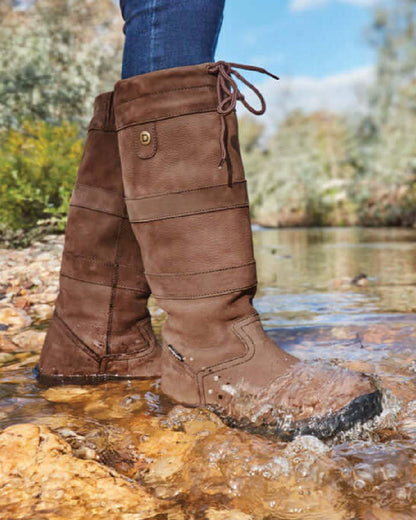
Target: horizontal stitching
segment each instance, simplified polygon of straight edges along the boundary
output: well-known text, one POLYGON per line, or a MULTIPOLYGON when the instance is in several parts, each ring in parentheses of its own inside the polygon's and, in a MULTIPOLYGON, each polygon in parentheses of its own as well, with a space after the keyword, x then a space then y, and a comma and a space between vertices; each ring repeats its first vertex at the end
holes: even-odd
POLYGON ((113 262, 107 262, 99 260, 93 257, 89 257, 81 255, 74 254, 70 252, 64 251, 63 253, 63 257, 67 256, 75 259, 79 259, 87 261, 87 262, 99 264, 103 266, 111 267, 115 267, 117 265, 113 262))
POLYGON ((117 105, 119 107, 124 105, 125 104, 130 103, 136 100, 141 98, 168 93, 178 91, 183 91, 196 89, 209 88, 215 89, 217 87, 214 85, 208 84, 205 84, 196 86, 188 87, 179 87, 175 89, 171 89, 167 90, 157 91, 149 93, 143 94, 139 96, 123 101, 117 105))
POLYGON ((79 186, 84 187, 90 189, 104 191, 108 193, 114 194, 118 195, 120 199, 123 199, 123 194, 124 193, 113 190, 97 186, 95 186, 78 182, 77 182, 75 187, 75 191, 79 186))
POLYGON ((155 298, 163 300, 186 300, 199 299, 218 296, 232 293, 237 292, 251 288, 256 286, 257 282, 247 286, 241 287, 236 288, 214 293, 207 293, 198 295, 184 296, 175 296, 173 295, 163 296, 152 293, 155 298))
POLYGON ((228 207, 211 208, 204 210, 199 210, 178 214, 169 215, 157 217, 150 219, 139 219, 141 220, 134 219, 130 219, 130 223, 149 223, 153 222, 167 219, 184 217, 194 215, 203 214, 211 212, 223 211, 228 210, 248 207, 248 202, 243 204, 239 204, 227 206, 228 207))
POLYGON ((71 202, 70 205, 70 207, 76 207, 87 210, 105 214, 119 218, 127 219, 128 218, 124 216, 119 214, 114 213, 110 213, 110 212, 95 208, 92 208, 75 203, 71 202))
POLYGON ((150 291, 146 291, 142 289, 135 288, 130 286, 120 284, 115 287, 118 289, 120 289, 133 291, 139 294, 146 296, 150 294, 150 291))
POLYGON ((125 360, 138 359, 146 357, 150 354, 154 347, 149 347, 149 344, 144 343, 145 347, 140 350, 134 351, 128 354, 110 354, 103 356, 102 360, 103 359, 111 361, 121 361, 125 360))
POLYGON ((210 270, 204 271, 191 272, 185 273, 187 272, 171 273, 149 273, 145 272, 145 276, 164 277, 189 276, 219 272, 235 269, 237 269, 255 265, 255 261, 254 261, 236 266, 227 267, 219 269, 210 270))
MULTIPOLYGON (((104 282, 87 280, 79 278, 69 275, 64 272, 61 271, 60 275, 66 278, 76 281, 80 281, 80 282, 94 285, 98 285, 111 288, 112 286, 111 282, 108 284, 104 282)), ((148 295, 148 292, 141 289, 119 284, 114 288, 125 290, 129 290, 144 295, 148 295)))
MULTIPOLYGON (((223 187, 227 187, 230 185, 224 182, 223 184, 219 184, 203 186, 186 190, 182 190, 173 192, 162 192, 146 196, 135 198, 125 198, 125 202, 132 201, 143 200, 160 197, 162 196, 186 193, 200 191, 212 188, 223 187)), ((233 185, 236 184, 246 184, 246 180, 240 180, 236 181, 233 181, 233 185)))
POLYGON ((157 121, 160 121, 175 117, 179 117, 196 114, 211 112, 217 112, 217 106, 206 109, 202 109, 190 112, 182 112, 170 114, 165 115, 158 118, 154 118, 143 120, 137 122, 129 123, 123 126, 117 128, 117 133, 127 128, 144 124, 157 121))
POLYGON ((110 130, 111 129, 107 129, 96 127, 89 127, 88 130, 88 132, 93 131, 98 131, 106 133, 115 133, 117 132, 115 128, 110 130))
MULTIPOLYGON (((116 264, 115 262, 107 262, 99 260, 94 257, 90 257, 82 255, 71 253, 73 252, 64 251, 63 256, 70 256, 74 258, 78 258, 92 262, 97 263, 111 267, 114 267, 116 264)), ((123 267, 125 267, 134 269, 137 267, 133 264, 125 264, 117 263, 118 266, 123 267)))
POLYGON ((61 271, 60 275, 67 278, 72 280, 95 285, 99 285, 111 288, 112 286, 111 281, 107 283, 106 282, 98 281, 87 280, 70 275, 61 270, 61 271))

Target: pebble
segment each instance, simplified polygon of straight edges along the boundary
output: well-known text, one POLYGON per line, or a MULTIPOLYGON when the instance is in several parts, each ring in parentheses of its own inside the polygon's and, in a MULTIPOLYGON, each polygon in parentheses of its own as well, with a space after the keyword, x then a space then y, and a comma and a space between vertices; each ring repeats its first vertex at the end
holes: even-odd
POLYGON ((33 319, 36 323, 41 323, 49 321, 52 317, 53 313, 54 310, 52 306, 45 304, 35 304, 37 305, 33 305, 30 309, 30 313, 33 319))
POLYGON ((13 343, 17 348, 14 350, 21 350, 35 352, 40 352, 42 348, 46 336, 46 332, 42 331, 32 330, 27 330, 13 336, 13 343))
POLYGON ((91 393, 91 389, 78 386, 71 386, 67 385, 67 386, 56 387, 52 387, 43 392, 43 397, 47 400, 51 402, 58 403, 66 403, 83 398, 87 396, 91 393))
POLYGON ((4 327, 0 328, 0 332, 12 333, 27 327, 31 324, 31 319, 25 311, 11 307, 0 307, 0 323, 4 327))

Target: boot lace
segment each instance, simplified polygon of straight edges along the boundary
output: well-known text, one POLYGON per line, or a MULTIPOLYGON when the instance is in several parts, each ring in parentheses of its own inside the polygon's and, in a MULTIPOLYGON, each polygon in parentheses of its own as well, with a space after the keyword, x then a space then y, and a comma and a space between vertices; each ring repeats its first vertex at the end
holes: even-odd
POLYGON ((253 71, 265 74, 277 80, 280 78, 261 67, 254 66, 222 61, 218 61, 208 66, 208 72, 212 74, 217 74, 217 82, 216 86, 218 101, 217 111, 221 116, 221 134, 220 138, 221 150, 221 158, 218 167, 221 168, 227 159, 226 134, 226 124, 225 117, 236 109, 237 101, 241 101, 245 108, 251 113, 255 115, 263 115, 266 109, 266 104, 263 96, 260 91, 241 74, 236 68, 249 71, 253 71), (260 108, 258 109, 249 104, 239 89, 237 82, 233 76, 246 85, 257 97, 260 102, 260 108))

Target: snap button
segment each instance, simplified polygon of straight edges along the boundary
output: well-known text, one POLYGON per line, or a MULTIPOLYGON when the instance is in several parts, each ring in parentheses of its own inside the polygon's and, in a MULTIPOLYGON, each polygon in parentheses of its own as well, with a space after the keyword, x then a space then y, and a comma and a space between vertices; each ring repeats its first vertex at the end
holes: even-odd
POLYGON ((140 143, 145 146, 150 144, 151 140, 151 134, 147 131, 141 131, 140 134, 139 139, 140 137, 140 143))
POLYGON ((131 132, 132 141, 134 144, 136 155, 142 159, 149 159, 155 156, 157 149, 157 145, 158 141, 156 124, 153 122, 130 128, 131 132))

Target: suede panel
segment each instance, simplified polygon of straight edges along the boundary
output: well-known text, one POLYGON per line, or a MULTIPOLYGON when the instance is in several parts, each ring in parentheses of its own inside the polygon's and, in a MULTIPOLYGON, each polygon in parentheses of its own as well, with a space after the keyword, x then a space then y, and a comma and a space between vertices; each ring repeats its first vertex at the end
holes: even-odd
POLYGON ((57 313, 69 328, 88 346, 99 355, 104 355, 106 351, 107 330, 112 290, 108 285, 83 282, 62 275, 60 279, 60 291, 56 306, 57 313))
POLYGON ((239 182, 229 185, 207 186, 207 187, 161 195, 126 200, 127 209, 131 222, 146 222, 164 219, 179 216, 185 216, 193 214, 205 213, 233 207, 248 207, 248 200, 245 182, 239 182))
POLYGON ((241 208, 176 218, 141 224, 131 224, 136 231, 143 254, 143 260, 146 272, 159 274, 174 273, 179 274, 214 270, 250 264, 254 260, 248 209, 241 208), (225 229, 221 234, 212 231, 218 229, 225 229))
POLYGON ((146 274, 153 291, 153 295, 157 298, 162 299, 198 299, 201 297, 211 297, 219 294, 232 293, 241 289, 247 289, 256 285, 256 273, 255 262, 246 265, 204 272, 180 274, 146 274))
POLYGON ((112 101, 112 92, 98 96, 75 186, 70 205, 61 270, 60 291, 56 305, 56 315, 52 320, 42 352, 39 366, 41 377, 67 377, 116 375, 122 377, 154 377, 160 374, 160 349, 148 327, 149 315, 147 309, 147 301, 150 291, 144 275, 140 249, 126 217, 126 212, 112 101), (108 374, 104 371, 111 357, 112 368, 108 374), (96 362, 92 363, 85 353, 91 354, 96 362), (120 355, 123 359, 122 365, 117 365, 117 360, 120 355))
POLYGON ((68 375, 82 375, 99 374, 99 365, 97 357, 94 357, 71 333, 60 321, 56 316, 51 323, 45 343, 42 352, 42 360, 41 369, 43 373, 51 376, 68 375), (59 344, 60 348, 56 348, 56 344, 59 344))
MULTIPOLYGON (((229 151, 233 162, 226 164, 221 168, 218 167, 221 154, 220 142, 221 118, 216 112, 209 113, 188 115, 155 123, 153 135, 150 126, 140 126, 126 129, 118 133, 120 149, 123 150, 123 178, 125 182, 125 192, 127 199, 170 193, 207 187, 227 184, 231 181, 244 181, 244 173, 240 159, 235 161, 236 152, 234 148, 239 140, 228 134, 229 151), (139 149, 148 148, 140 144, 139 136, 141 129, 150 129, 152 141, 157 140, 157 152, 151 157, 144 160, 140 158, 139 149)), ((229 129, 236 128, 235 116, 231 114, 226 118, 229 129)))
POLYGON ((112 191, 78 183, 75 187, 71 199, 70 206, 85 208, 121 217, 123 217, 125 213, 125 207, 123 197, 122 195, 112 191))

